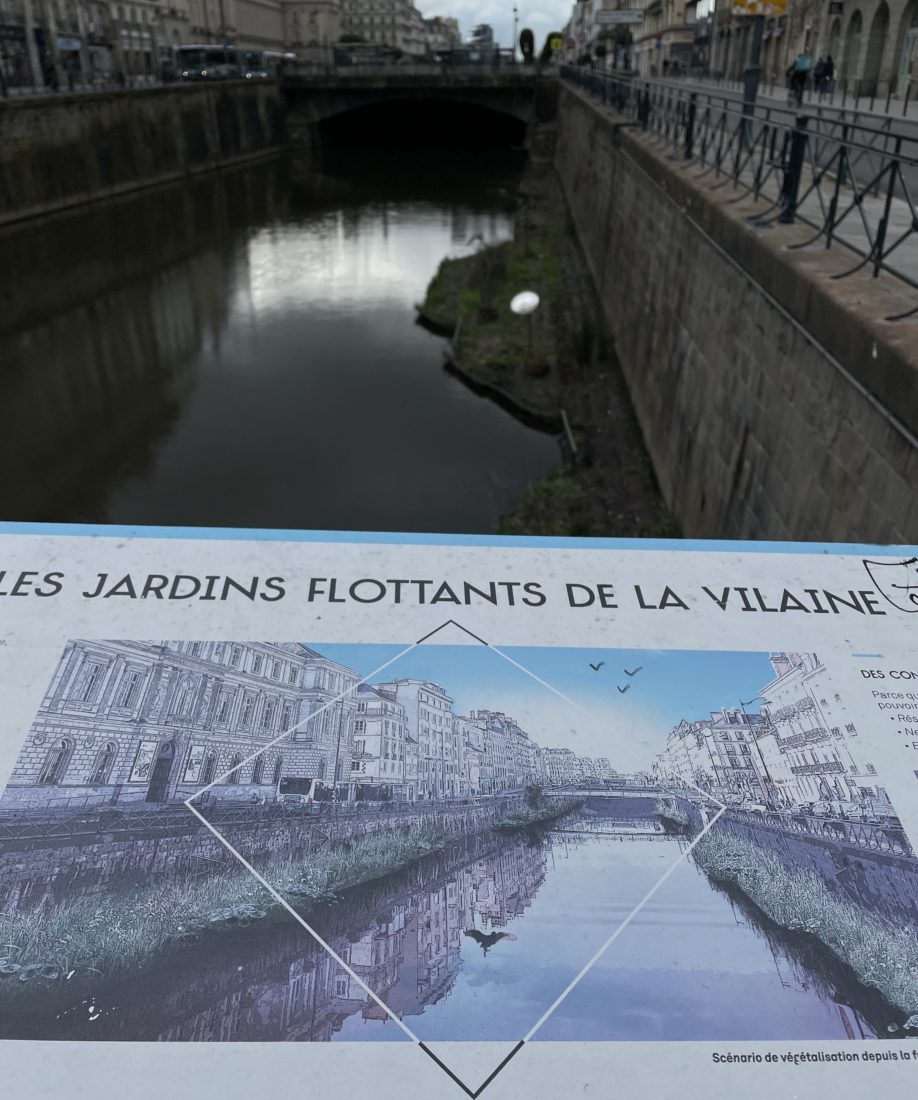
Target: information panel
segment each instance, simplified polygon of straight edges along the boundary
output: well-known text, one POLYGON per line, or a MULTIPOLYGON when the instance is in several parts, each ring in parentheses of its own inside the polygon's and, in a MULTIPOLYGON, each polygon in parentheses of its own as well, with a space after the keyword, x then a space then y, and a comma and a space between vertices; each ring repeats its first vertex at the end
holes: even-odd
POLYGON ((6 1097, 209 1098, 260 1095, 533 1098, 610 1094, 613 1082, 629 1081, 628 1095, 729 1097, 913 1095, 918 1072, 918 557, 914 548, 21 526, 0 528, 0 1058, 6 1097))

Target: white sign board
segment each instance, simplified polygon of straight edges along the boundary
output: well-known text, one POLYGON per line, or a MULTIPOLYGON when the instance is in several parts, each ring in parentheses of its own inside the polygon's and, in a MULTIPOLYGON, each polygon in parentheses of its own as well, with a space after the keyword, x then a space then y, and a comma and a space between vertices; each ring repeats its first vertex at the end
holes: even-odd
POLYGON ((709 542, 41 526, 0 523, 0 1070, 4 1100, 237 1100, 315 1096, 324 1100, 609 1099, 614 1081, 627 1080, 633 1097, 913 1099, 918 1072, 918 562, 916 548, 709 542))

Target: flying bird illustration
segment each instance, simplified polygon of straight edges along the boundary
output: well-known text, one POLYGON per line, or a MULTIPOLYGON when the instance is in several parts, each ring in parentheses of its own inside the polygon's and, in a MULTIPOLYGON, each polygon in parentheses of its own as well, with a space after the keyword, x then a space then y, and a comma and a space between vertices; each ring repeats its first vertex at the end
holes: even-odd
POLYGON ((634 670, 623 669, 628 677, 632 677, 642 670, 643 666, 639 666, 634 670))
POLYGON ((598 671, 605 665, 605 661, 600 661, 594 665, 591 661, 590 666, 594 671, 598 671))
POLYGON ((624 687, 620 686, 618 686, 618 690, 620 693, 624 693, 628 691, 630 688, 630 684, 626 684, 624 687))
POLYGON ((474 939, 481 947, 485 956, 491 947, 502 939, 517 940, 516 934, 505 932, 493 932, 485 934, 475 928, 470 930, 464 930, 464 935, 474 939))

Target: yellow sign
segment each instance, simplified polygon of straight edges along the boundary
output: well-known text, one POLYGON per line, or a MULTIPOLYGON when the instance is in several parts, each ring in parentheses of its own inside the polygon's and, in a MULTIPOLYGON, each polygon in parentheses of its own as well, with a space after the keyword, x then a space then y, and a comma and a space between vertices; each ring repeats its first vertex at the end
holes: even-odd
POLYGON ((761 15, 770 16, 787 15, 787 0, 733 0, 732 9, 734 14, 741 15, 761 15))
POLYGON ((552 51, 559 51, 563 48, 564 42, 563 36, 559 34, 553 34, 549 36, 548 42, 549 46, 552 51))

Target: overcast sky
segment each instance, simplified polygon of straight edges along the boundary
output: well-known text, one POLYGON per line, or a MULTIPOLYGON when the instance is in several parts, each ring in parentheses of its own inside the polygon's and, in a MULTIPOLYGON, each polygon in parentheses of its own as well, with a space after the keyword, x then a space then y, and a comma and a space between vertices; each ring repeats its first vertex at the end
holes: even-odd
MULTIPOLYGON (((513 4, 511 0, 415 0, 416 7, 427 17, 438 15, 445 17, 456 17, 459 21, 463 40, 468 39, 474 27, 482 23, 490 24, 500 47, 510 47, 513 34, 513 4)), ((573 4, 571 0, 535 0, 529 3, 524 0, 519 0, 517 6, 519 14, 518 29, 529 27, 534 33, 536 41, 536 53, 540 51, 546 35, 552 31, 561 31, 569 18, 573 4)))

